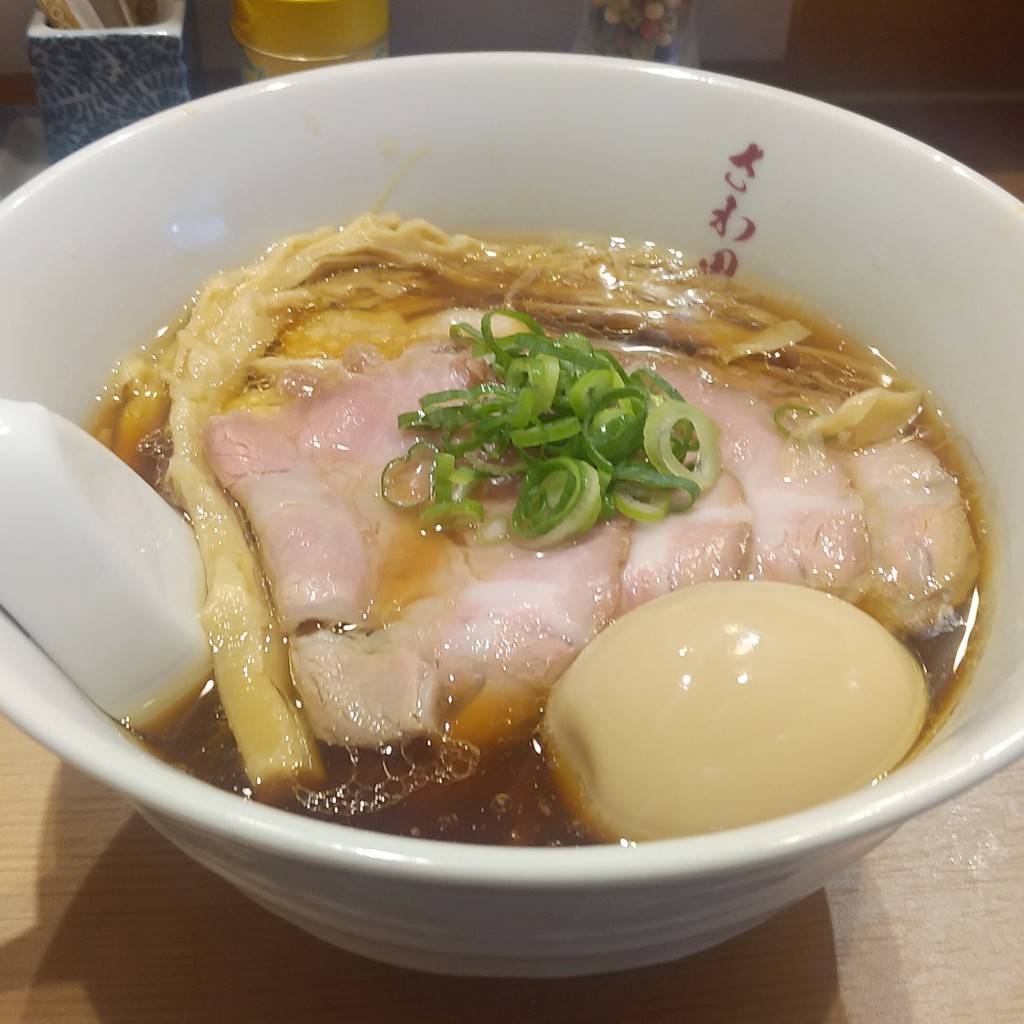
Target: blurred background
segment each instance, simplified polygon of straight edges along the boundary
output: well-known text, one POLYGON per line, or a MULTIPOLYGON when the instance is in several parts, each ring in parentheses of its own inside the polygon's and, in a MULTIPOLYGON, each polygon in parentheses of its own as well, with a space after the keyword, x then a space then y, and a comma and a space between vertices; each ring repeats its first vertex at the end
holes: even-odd
MULTIPOLYGON (((697 9, 702 62, 711 65, 741 65, 745 74, 814 92, 906 91, 1015 93, 1018 104, 1024 91, 1024 6, 1017 0, 784 0, 699 0, 697 9)), ((471 49, 570 49, 584 4, 578 0, 391 0, 393 53, 471 49)), ((237 68, 237 52, 229 27, 232 0, 190 0, 198 16, 204 61, 215 77, 237 68)), ((8 78, 29 73, 24 41, 25 27, 37 7, 34 0, 4 0, 0 7, 0 76, 8 78)))
MULTIPOLYGON (((701 65, 812 95, 858 111, 922 139, 1019 192, 1024 183, 1024 3, 1017 0, 763 0, 697 0, 697 31, 701 65)), ((582 0, 390 0, 392 54, 477 49, 571 50, 586 4, 582 0)), ((34 97, 24 34, 37 0, 1 0, 0 5, 0 108, 32 104, 34 97)), ((240 80, 239 50, 230 30, 231 0, 189 0, 198 24, 205 90, 223 88, 240 80)))
MULTIPOLYGON (((390 0, 392 53, 486 49, 565 50, 571 48, 584 8, 584 0, 390 0)), ((734 60, 779 58, 783 52, 793 0, 704 0, 700 14, 709 57, 734 60)), ((238 50, 230 33, 231 0, 190 0, 198 17, 204 62, 217 81, 222 73, 237 70, 238 50)), ((24 43, 25 26, 37 8, 36 0, 2 0, 0 7, 0 74, 29 73, 24 43)))

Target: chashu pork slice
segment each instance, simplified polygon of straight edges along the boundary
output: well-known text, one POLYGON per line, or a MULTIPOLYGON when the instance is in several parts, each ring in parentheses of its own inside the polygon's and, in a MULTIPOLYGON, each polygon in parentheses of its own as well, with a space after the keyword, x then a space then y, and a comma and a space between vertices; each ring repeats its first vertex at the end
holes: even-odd
POLYGON ((373 631, 320 629, 294 637, 291 645, 293 670, 316 734, 332 743, 375 746, 420 733, 437 734, 472 701, 520 721, 532 714, 545 694, 587 642, 611 621, 619 601, 619 575, 627 544, 624 530, 606 525, 577 540, 548 551, 535 552, 507 543, 491 546, 450 543, 449 563, 431 579, 419 581, 420 595, 383 626, 373 631))
POLYGON ((916 438, 897 438, 847 455, 845 460, 852 480, 864 498, 870 538, 871 564, 870 582, 864 600, 865 607, 888 627, 903 635, 935 633, 957 624, 957 609, 970 595, 979 573, 979 554, 968 516, 967 504, 955 479, 942 465, 933 451, 916 438))
POLYGON ((743 503, 749 512, 750 532, 745 576, 798 584, 853 598, 859 593, 869 570, 869 547, 863 501, 837 457, 826 448, 809 451, 789 444, 774 423, 778 399, 717 378, 694 363, 666 360, 662 357, 645 355, 642 361, 650 361, 685 399, 704 411, 718 425, 722 468, 739 484, 743 503))
POLYGON ((748 576, 752 530, 752 515, 736 479, 725 471, 713 486, 686 513, 670 515, 658 522, 638 522, 631 525, 629 552, 623 570, 620 612, 624 612, 672 591, 704 582, 741 579, 748 576))
POLYGON ((416 514, 393 508, 380 498, 380 470, 407 450, 413 437, 397 428, 397 414, 416 407, 422 394, 469 386, 485 376, 485 365, 446 344, 422 343, 390 361, 375 358, 306 382, 309 394, 282 406, 231 412, 208 421, 205 437, 210 466, 244 510, 257 542, 278 614, 289 636, 294 680, 317 735, 332 743, 375 746, 447 728, 452 721, 522 718, 521 709, 534 707, 589 639, 620 613, 673 589, 713 579, 765 578, 807 585, 861 601, 902 633, 940 628, 977 576, 977 555, 957 485, 923 444, 900 440, 851 455, 820 449, 809 452, 786 442, 773 423, 777 398, 717 379, 698 366, 630 352, 625 361, 651 364, 719 425, 723 473, 690 511, 654 524, 607 523, 560 547, 538 553, 507 541, 495 545, 420 529, 416 514))
POLYGON ((482 368, 466 354, 428 345, 410 349, 394 361, 377 361, 310 395, 281 406, 237 410, 209 419, 204 434, 207 458, 219 480, 243 508, 257 542, 280 620, 288 632, 309 621, 351 624, 372 619, 374 600, 380 585, 380 558, 392 526, 409 518, 385 503, 379 495, 382 467, 408 449, 412 437, 396 426, 399 413, 415 408, 422 394, 468 386, 478 379, 482 368))
POLYGON ((510 543, 476 544, 421 530, 415 515, 389 506, 380 496, 381 468, 407 450, 413 437, 397 428, 398 413, 415 408, 422 394, 467 386, 480 378, 480 363, 445 346, 419 345, 390 361, 370 361, 365 367, 284 406, 234 411, 210 419, 205 431, 206 455, 216 475, 244 510, 258 545, 279 618, 289 635, 294 680, 317 736, 334 743, 375 746, 413 735, 438 731, 454 712, 487 687, 535 701, 588 640, 609 622, 619 604, 620 576, 629 540, 621 526, 605 526, 551 552, 535 552, 510 543))

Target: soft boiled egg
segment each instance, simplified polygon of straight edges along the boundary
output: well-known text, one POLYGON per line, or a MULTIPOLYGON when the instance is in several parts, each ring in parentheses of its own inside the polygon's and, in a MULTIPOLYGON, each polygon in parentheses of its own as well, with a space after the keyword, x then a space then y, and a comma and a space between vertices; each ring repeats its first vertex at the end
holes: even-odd
POLYGON ((645 840, 709 832, 750 824, 804 809, 868 785, 895 766, 908 752, 923 729, 927 700, 924 672, 908 650, 870 616, 842 599, 791 584, 747 581, 710 583, 677 591, 629 612, 592 640, 552 690, 545 716, 546 741, 557 772, 582 814, 610 838, 645 840))

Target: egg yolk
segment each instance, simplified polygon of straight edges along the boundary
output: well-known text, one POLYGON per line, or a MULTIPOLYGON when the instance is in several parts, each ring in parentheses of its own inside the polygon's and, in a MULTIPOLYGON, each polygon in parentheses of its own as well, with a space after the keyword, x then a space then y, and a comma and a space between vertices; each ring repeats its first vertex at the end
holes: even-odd
POLYGON ((712 582, 675 592, 629 612, 593 640, 554 687, 545 714, 546 739, 557 773, 586 818, 609 837, 645 840, 715 831, 754 823, 804 809, 865 786, 895 766, 906 755, 923 728, 927 699, 924 672, 909 651, 870 616, 842 599, 783 582, 712 582))

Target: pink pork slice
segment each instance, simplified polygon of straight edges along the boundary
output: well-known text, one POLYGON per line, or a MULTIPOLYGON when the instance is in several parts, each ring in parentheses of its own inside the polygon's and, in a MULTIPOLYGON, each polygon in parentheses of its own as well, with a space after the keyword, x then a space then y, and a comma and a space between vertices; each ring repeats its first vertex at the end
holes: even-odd
POLYGON ((484 377, 486 366, 447 345, 421 344, 390 361, 370 358, 353 373, 332 368, 320 384, 306 379, 308 394, 277 408, 233 411, 208 421, 205 436, 209 463, 251 522, 281 622, 289 634, 293 677, 316 734, 331 743, 377 746, 422 733, 434 733, 485 686, 532 701, 556 680, 587 641, 623 611, 677 588, 719 579, 766 578, 808 585, 858 600, 864 591, 907 609, 906 624, 927 629, 924 612, 941 618, 976 574, 975 550, 956 483, 917 442, 879 447, 871 453, 836 457, 828 449, 802 464, 774 426, 772 400, 722 382, 695 366, 628 352, 626 363, 650 363, 719 425, 723 473, 691 511, 654 524, 608 523, 557 549, 537 553, 508 542, 491 545, 420 531, 415 514, 391 508, 380 496, 380 470, 414 440, 395 421, 426 393, 468 386, 484 377))
POLYGON ((467 386, 479 378, 481 366, 464 354, 431 346, 417 346, 392 361, 375 363, 289 405, 263 410, 238 410, 210 419, 205 430, 206 453, 212 469, 244 510, 256 538, 280 619, 289 633, 294 680, 318 736, 332 743, 377 746, 401 737, 439 730, 449 707, 462 705, 484 685, 547 687, 591 637, 607 624, 618 607, 621 569, 629 540, 622 528, 607 526, 553 552, 539 553, 512 545, 466 545, 441 536, 420 538, 415 516, 392 508, 379 497, 381 467, 406 451, 413 437, 396 427, 398 413, 415 408, 422 394, 467 386), (398 549, 414 552, 413 561, 396 559, 398 549))
POLYGON ((869 572, 869 547, 863 501, 837 458, 828 449, 814 452, 813 457, 788 445, 774 423, 775 401, 716 379, 696 365, 665 361, 656 366, 686 400, 703 410, 719 427, 722 468, 737 481, 750 517, 751 532, 747 552, 746 576, 804 585, 850 597, 857 595, 869 572))

